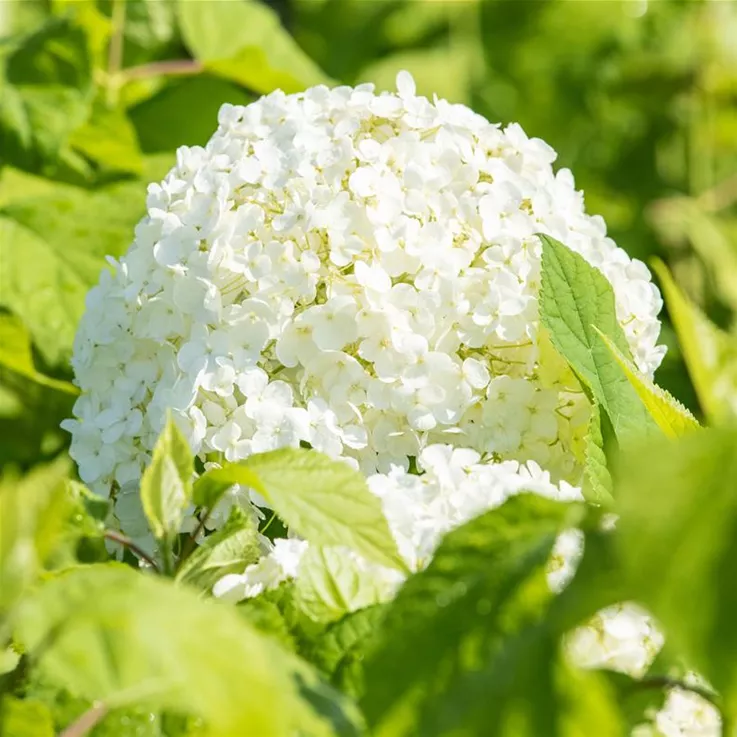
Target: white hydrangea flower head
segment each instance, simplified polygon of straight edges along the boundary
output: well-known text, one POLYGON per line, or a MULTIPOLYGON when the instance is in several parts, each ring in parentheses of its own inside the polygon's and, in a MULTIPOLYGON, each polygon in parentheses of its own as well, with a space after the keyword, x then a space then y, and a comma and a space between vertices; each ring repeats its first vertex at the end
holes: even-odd
MULTIPOLYGON (((445 534, 486 511, 497 507, 513 495, 523 492, 531 492, 560 501, 582 501, 581 490, 564 482, 552 483, 549 472, 544 472, 533 462, 523 464, 513 461, 482 463, 477 451, 445 445, 435 445, 424 448, 417 460, 419 474, 410 473, 397 465, 388 474, 374 474, 367 479, 369 490, 379 498, 390 529, 402 557, 411 571, 419 571, 428 564, 445 534)), ((256 563, 248 566, 242 574, 230 574, 219 581, 212 591, 216 596, 233 600, 253 597, 286 581, 297 577, 301 558, 309 543, 293 539, 276 539, 272 550, 256 563)), ((552 589, 559 590, 563 584, 559 568, 564 568, 566 579, 570 577, 582 553, 582 535, 576 530, 560 534, 553 558, 564 558, 564 562, 554 562, 547 577, 552 589)), ((397 571, 371 564, 346 550, 353 556, 366 576, 371 578, 383 600, 390 599, 404 579, 397 571)))
POLYGON ((720 713, 714 705, 694 692, 679 688, 674 688, 669 690, 664 706, 657 714, 654 721, 659 737, 720 737, 722 733, 722 723, 720 713))
POLYGON ((555 151, 514 124, 501 128, 463 106, 417 96, 409 74, 398 76, 398 93, 375 93, 372 85, 333 88, 318 86, 290 96, 277 91, 247 106, 223 105, 217 130, 205 147, 181 147, 169 175, 148 189, 147 214, 135 229, 135 242, 90 291, 75 343, 73 366, 82 393, 66 426, 72 434, 71 452, 83 480, 100 493, 136 486, 170 409, 201 460, 238 460, 257 452, 305 443, 332 456, 345 458, 368 474, 405 467, 427 446, 440 443, 469 448, 485 459, 538 463, 556 477, 576 483, 588 408, 576 380, 541 335, 538 315, 541 245, 535 233, 552 234, 601 270, 613 286, 618 317, 638 366, 648 374, 655 370, 665 350, 657 344, 661 299, 647 269, 608 238, 603 218, 587 215, 569 170, 553 171, 555 151))
POLYGON ((636 678, 642 677, 664 644, 664 637, 647 611, 634 603, 626 602, 606 608, 599 612, 585 625, 574 630, 567 639, 567 651, 578 666, 589 668, 603 668, 618 671, 636 678))

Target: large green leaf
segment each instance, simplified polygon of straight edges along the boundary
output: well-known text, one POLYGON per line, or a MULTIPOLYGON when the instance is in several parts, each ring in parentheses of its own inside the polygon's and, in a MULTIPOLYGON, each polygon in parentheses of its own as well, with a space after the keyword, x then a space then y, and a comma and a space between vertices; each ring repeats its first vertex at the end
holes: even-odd
POLYGON ((618 553, 632 587, 632 598, 638 599, 662 622, 667 637, 684 655, 724 696, 730 713, 737 713, 737 634, 733 625, 737 612, 737 589, 734 585, 734 572, 737 562, 737 432, 733 429, 709 429, 688 435, 676 442, 656 442, 624 456, 619 468, 617 494, 621 516, 617 526, 618 553))
POLYGON ((545 579, 545 566, 558 533, 572 522, 579 509, 532 495, 520 495, 447 535, 427 569, 408 580, 383 618, 375 649, 367 657, 365 694, 362 703, 367 719, 381 735, 406 735, 483 734, 487 737, 536 735, 623 734, 606 686, 593 676, 574 673, 559 662, 557 634, 543 617, 551 596, 545 579))
POLYGON ((23 320, 44 358, 51 363, 58 363, 69 355, 75 330, 84 308, 84 295, 97 282, 101 270, 106 267, 104 256, 119 256, 131 241, 135 224, 144 212, 145 186, 140 182, 112 185, 92 192, 63 184, 48 189, 11 174, 0 181, 4 190, 0 212, 0 303, 14 312, 23 320), (10 189, 12 187, 36 189, 38 194, 25 196, 10 189))
POLYGON ((55 733, 51 712, 42 702, 31 700, 22 700, 7 696, 0 701, 0 734, 10 737, 54 737, 55 733))
POLYGON ((179 17, 184 41, 194 56, 213 72, 260 93, 267 93, 277 88, 290 92, 300 91, 309 86, 329 81, 281 25, 275 12, 256 0, 237 0, 233 2, 213 2, 178 0, 179 17))
POLYGON ((199 599, 196 593, 120 565, 81 567, 48 582, 22 604, 16 636, 33 655, 45 677, 88 699, 101 700, 112 707, 134 702, 201 716, 207 721, 209 737, 231 737, 236 734, 293 735, 298 730, 311 735, 356 734, 355 722, 340 697, 321 683, 307 665, 280 649, 272 639, 261 636, 228 606, 199 599))
POLYGON ((295 586, 296 604, 312 619, 318 622, 329 622, 339 619, 346 614, 377 603, 381 602, 381 591, 370 572, 363 570, 356 560, 343 550, 312 545, 306 552, 301 560, 295 586))
POLYGON ((141 502, 152 532, 157 539, 171 542, 180 531, 185 511, 191 500, 194 468, 193 454, 187 441, 170 415, 163 430, 156 443, 151 463, 146 469, 141 480, 141 502))
POLYGON ((259 479, 258 491, 268 500, 279 515, 294 531, 316 545, 349 547, 373 562, 406 571, 406 565, 398 551, 382 509, 380 500, 370 492, 362 475, 342 461, 332 459, 314 450, 287 449, 251 456, 242 465, 259 479))
POLYGON ((366 651, 385 613, 387 605, 375 605, 348 614, 332 624, 313 641, 305 654, 306 658, 320 669, 343 692, 355 697, 360 697, 363 693, 363 668, 366 651))
POLYGON ((557 240, 546 235, 540 235, 543 246, 540 307, 541 321, 549 332, 552 343, 588 386, 599 404, 608 414, 620 442, 626 445, 636 438, 657 433, 657 427, 613 357, 599 336, 599 331, 608 337, 625 356, 630 357, 629 347, 617 319, 613 289, 603 274, 557 240))
POLYGON ((143 159, 138 143, 137 136, 134 126, 122 110, 109 107, 98 100, 93 107, 90 118, 73 132, 69 142, 70 146, 96 167, 99 174, 118 174, 139 175, 143 173, 143 159))
POLYGON ((16 48, 4 62, 4 78, 0 78, 0 94, 4 103, 0 106, 0 161, 34 172, 53 170, 72 131, 87 118, 92 94, 92 70, 86 35, 83 30, 66 18, 52 18, 28 37, 20 40, 16 48))
POLYGON ((69 470, 69 463, 65 458, 54 463, 37 467, 30 473, 19 479, 8 476, 0 479, 0 623, 29 587, 34 584, 41 571, 63 552, 67 546, 69 531, 67 527, 74 505, 72 497, 64 492, 64 479, 69 470))
POLYGON ((406 565, 400 556, 377 497, 370 493, 362 475, 343 462, 334 460, 314 450, 288 448, 252 456, 241 463, 228 463, 222 468, 209 470, 198 479, 193 489, 193 501, 198 506, 212 508, 225 491, 235 484, 251 487, 262 495, 290 528, 317 546, 345 546, 365 556, 368 560, 405 571, 406 565))
MULTIPOLYGON (((252 99, 233 83, 206 75, 200 75, 192 78, 175 81, 167 85, 151 97, 132 108, 129 113, 143 151, 148 153, 166 151, 172 152, 181 145, 204 145, 216 130, 218 123, 218 111, 223 103, 246 105, 252 99)), ((232 3, 217 3, 224 5, 232 3)))

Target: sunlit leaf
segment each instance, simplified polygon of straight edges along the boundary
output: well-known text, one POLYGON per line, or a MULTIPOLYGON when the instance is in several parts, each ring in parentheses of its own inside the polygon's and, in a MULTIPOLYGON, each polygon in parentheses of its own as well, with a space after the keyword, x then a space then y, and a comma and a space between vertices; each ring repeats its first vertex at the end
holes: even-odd
POLYGON ((619 441, 626 445, 636 438, 657 433, 657 427, 600 337, 599 332, 607 336, 625 356, 629 356, 629 347, 617 319, 612 287, 600 271, 586 262, 581 256, 549 236, 540 235, 543 244, 542 267, 542 282, 540 304, 541 321, 549 332, 552 343, 589 387, 600 407, 608 413, 619 441))
POLYGON ((282 26, 275 12, 256 0, 222 3, 178 1, 179 18, 185 43, 196 58, 204 63, 211 71, 257 92, 266 93, 278 88, 288 92, 300 91, 309 86, 329 81, 282 26))
POLYGON ((194 464, 191 448, 174 421, 170 416, 154 448, 152 462, 145 471, 141 480, 141 499, 143 508, 154 535, 160 539, 170 539, 179 533, 185 510, 191 501, 194 464))
POLYGON ((619 350, 607 336, 599 332, 600 337, 609 350, 629 382, 636 392, 649 414, 664 434, 668 437, 675 438, 701 427, 689 411, 666 391, 656 385, 648 378, 640 373, 637 369, 619 350))
POLYGON ((201 600, 195 592, 118 565, 82 567, 50 581, 22 604, 17 637, 27 649, 36 654, 41 671, 50 679, 89 699, 99 699, 114 707, 133 702, 201 716, 206 720, 210 737, 231 737, 236 734, 292 735, 299 729, 315 735, 357 734, 355 722, 338 695, 319 682, 310 668, 255 631, 227 605, 201 600), (312 700, 323 707, 319 712, 310 705, 312 700))
POLYGON ((296 604, 312 619, 319 622, 329 622, 339 619, 346 614, 380 602, 382 593, 370 572, 363 570, 354 557, 350 556, 346 551, 333 548, 326 548, 313 545, 306 551, 301 560, 295 586, 296 604))

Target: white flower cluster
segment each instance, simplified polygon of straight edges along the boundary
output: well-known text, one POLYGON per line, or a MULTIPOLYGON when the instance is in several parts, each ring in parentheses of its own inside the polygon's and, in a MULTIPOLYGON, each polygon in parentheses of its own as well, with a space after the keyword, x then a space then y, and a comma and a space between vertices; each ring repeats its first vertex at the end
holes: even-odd
MULTIPOLYGON (((481 456, 473 450, 443 445, 433 445, 422 450, 416 462, 421 475, 409 473, 397 465, 387 474, 374 474, 367 479, 368 487, 381 501, 383 510, 399 551, 411 571, 418 571, 426 566, 446 533, 490 509, 496 508, 511 496, 526 491, 561 501, 582 501, 581 490, 562 481, 557 485, 551 482, 550 474, 531 461, 523 465, 515 461, 481 463, 481 456)), ((283 582, 297 576, 300 561, 308 546, 306 542, 292 538, 275 540, 271 551, 256 563, 247 567, 243 574, 230 574, 219 581, 214 588, 214 595, 234 600, 256 596, 266 589, 273 589, 283 582)), ((377 566, 370 566, 363 561, 362 566, 366 575, 374 577, 377 588, 389 598, 403 579, 399 573, 377 566)), ((567 559, 563 567, 569 574, 581 553, 581 537, 574 531, 562 533, 555 553, 567 559)), ((557 564, 551 572, 551 585, 562 586, 557 564)))
POLYGON ((614 288, 618 316, 640 369, 652 373, 664 353, 657 345, 661 299, 644 264, 631 259, 608 238, 602 218, 587 216, 569 170, 553 171, 554 151, 541 140, 528 138, 516 123, 502 129, 463 106, 416 96, 411 76, 400 72, 397 93, 375 94, 371 85, 330 89, 322 85, 292 96, 277 91, 245 107, 223 105, 217 130, 205 147, 181 148, 166 180, 148 188, 147 215, 136 227, 134 244, 90 292, 75 344, 73 364, 81 395, 67 424, 81 477, 98 492, 137 484, 170 408, 201 460, 242 459, 249 454, 304 442, 332 456, 344 456, 368 474, 407 466, 428 444, 441 443, 470 447, 488 459, 535 461, 558 477, 576 481, 577 459, 588 411, 575 379, 540 336, 538 314, 541 245, 535 233, 551 233, 603 271, 614 288))
MULTIPOLYGON (((691 691, 679 688, 673 688, 668 693, 664 706, 655 716, 654 722, 656 730, 655 735, 651 734, 647 737, 719 737, 723 734, 721 717, 716 707, 705 699, 691 691)), ((632 737, 646 737, 635 730, 632 737)))

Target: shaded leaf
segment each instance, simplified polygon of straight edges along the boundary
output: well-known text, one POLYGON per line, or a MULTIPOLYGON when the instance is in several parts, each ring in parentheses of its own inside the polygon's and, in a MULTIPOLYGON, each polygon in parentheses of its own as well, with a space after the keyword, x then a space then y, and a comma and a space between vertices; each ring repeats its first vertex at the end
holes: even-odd
POLYGON ((210 591, 217 580, 228 573, 241 573, 247 565, 257 562, 260 556, 260 550, 256 526, 252 520, 244 515, 238 508, 234 508, 229 519, 221 529, 205 538, 201 545, 182 563, 177 573, 176 580, 196 586, 206 591, 210 591))
POLYGON ((0 364, 40 385, 72 395, 79 395, 79 390, 69 382, 58 380, 44 375, 36 370, 32 355, 30 339, 21 321, 10 315, 0 314, 0 364))
POLYGON ((4 102, 0 107, 0 160, 31 172, 52 171, 73 130, 86 119, 91 102, 92 86, 91 60, 84 31, 66 18, 52 18, 21 42, 5 61, 4 80, 0 80, 0 93, 4 102))
POLYGON ((584 674, 575 674, 558 661, 556 633, 549 629, 543 616, 551 597, 545 578, 545 566, 558 533, 570 524, 573 507, 531 495, 521 495, 448 534, 425 571, 410 577, 388 609, 366 663, 366 689, 362 704, 368 721, 382 734, 416 734, 435 735, 458 733, 513 736, 591 734, 596 724, 597 734, 623 734, 605 688, 584 674), (569 682, 573 678, 587 684, 582 688, 569 682))
POLYGON ((632 588, 632 597, 642 602, 662 624, 667 636, 693 666, 723 693, 728 712, 737 708, 737 663, 733 657, 737 644, 733 622, 737 612, 737 590, 733 585, 733 572, 737 563, 737 496, 734 492, 734 480, 737 476, 737 432, 733 429, 706 429, 674 441, 655 442, 623 457, 617 476, 617 494, 621 516, 617 528, 618 554, 632 588), (663 575, 670 570, 678 575, 663 575))
POLYGON ((582 493, 587 501, 609 507, 613 502, 612 491, 612 481, 607 465, 607 460, 604 448, 604 442, 601 425, 602 419, 598 404, 594 402, 591 408, 591 416, 589 421, 588 430, 585 441, 585 467, 582 493))
POLYGON ((166 151, 172 152, 181 145, 204 145, 217 128, 218 112, 222 104, 227 103, 244 105, 251 101, 248 95, 231 83, 206 75, 190 78, 169 83, 154 95, 130 109, 129 115, 143 151, 149 153, 166 151))

